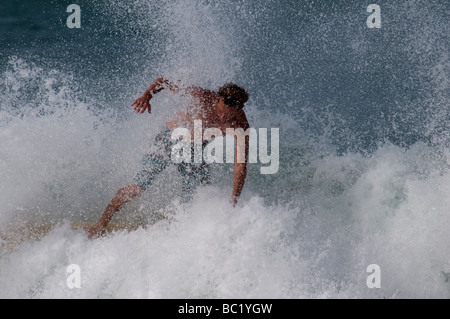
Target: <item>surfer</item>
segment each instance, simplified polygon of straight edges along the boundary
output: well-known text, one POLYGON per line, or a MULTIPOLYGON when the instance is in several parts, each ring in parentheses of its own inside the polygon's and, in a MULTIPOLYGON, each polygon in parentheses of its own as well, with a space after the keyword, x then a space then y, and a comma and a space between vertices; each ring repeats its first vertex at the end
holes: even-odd
MULTIPOLYGON (((219 88, 217 92, 201 88, 196 86, 182 87, 160 76, 151 84, 141 97, 135 100, 132 106, 137 113, 143 114, 146 110, 151 113, 150 99, 158 92, 167 89, 190 98, 192 102, 185 112, 178 112, 173 120, 166 123, 166 128, 156 136, 153 145, 154 149, 151 153, 144 156, 142 169, 135 177, 132 183, 120 189, 112 199, 98 222, 88 230, 88 238, 95 238, 104 234, 108 223, 116 212, 120 210, 123 205, 146 190, 151 184, 154 178, 170 164, 176 165, 183 180, 183 193, 191 193, 197 185, 209 183, 209 165, 203 160, 199 163, 182 163, 174 164, 171 158, 171 153, 174 142, 171 137, 172 131, 180 127, 192 130, 194 122, 200 120, 210 128, 217 128, 226 136, 227 128, 248 130, 249 124, 243 108, 249 97, 245 89, 233 83, 229 83, 219 88)), ((235 167, 232 191, 230 202, 236 206, 246 180, 249 143, 249 137, 245 136, 245 162, 237 161, 237 148, 235 152, 234 168, 235 167)), ((208 143, 203 143, 203 147, 208 143)))

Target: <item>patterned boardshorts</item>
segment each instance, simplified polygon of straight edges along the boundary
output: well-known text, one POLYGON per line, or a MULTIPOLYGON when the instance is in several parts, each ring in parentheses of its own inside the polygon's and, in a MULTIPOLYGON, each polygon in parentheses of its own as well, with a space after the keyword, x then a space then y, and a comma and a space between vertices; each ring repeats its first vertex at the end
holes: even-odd
MULTIPOLYGON (((204 184, 208 184, 210 179, 210 167, 204 160, 200 163, 194 163, 193 159, 194 149, 192 145, 191 152, 192 156, 191 163, 174 163, 171 158, 172 148, 176 141, 172 140, 170 130, 166 128, 165 130, 156 135, 154 142, 152 145, 152 152, 143 156, 142 161, 142 168, 136 175, 134 179, 135 183, 145 190, 150 186, 157 175, 170 165, 175 165, 183 180, 182 188, 184 193, 192 193, 198 185, 204 184)), ((203 143, 202 148, 204 149, 207 143, 203 143)))

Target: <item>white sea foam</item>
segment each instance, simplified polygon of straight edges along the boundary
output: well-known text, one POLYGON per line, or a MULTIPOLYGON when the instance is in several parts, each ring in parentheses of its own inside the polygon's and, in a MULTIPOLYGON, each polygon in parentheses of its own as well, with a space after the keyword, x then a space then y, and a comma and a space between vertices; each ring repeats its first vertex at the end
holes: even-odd
MULTIPOLYGON (((0 260, 1 297, 52 298, 108 297, 121 298, 290 298, 426 297, 449 298, 449 288, 440 272, 448 272, 449 247, 446 240, 450 224, 448 195, 449 173, 431 178, 419 178, 410 171, 414 169, 402 160, 403 154, 394 148, 382 150, 372 159, 349 156, 345 158, 330 158, 320 164, 318 172, 326 173, 336 185, 312 190, 309 194, 292 194, 292 201, 304 203, 295 209, 289 209, 284 205, 267 204, 256 195, 247 195, 239 207, 231 210, 219 187, 211 187, 201 190, 189 206, 173 205, 170 215, 174 219, 170 222, 162 221, 145 230, 119 232, 98 240, 89 241, 84 233, 71 230, 67 225, 57 228, 41 241, 25 243, 12 253, 4 254, 0 260), (366 266, 377 263, 381 269, 381 289, 369 289, 366 285, 366 266), (78 264, 81 270, 81 289, 69 289, 66 284, 67 274, 66 269, 69 264, 78 264), (351 186, 337 187, 338 182, 351 186)), ((418 159, 414 155, 406 154, 407 161, 418 159)))

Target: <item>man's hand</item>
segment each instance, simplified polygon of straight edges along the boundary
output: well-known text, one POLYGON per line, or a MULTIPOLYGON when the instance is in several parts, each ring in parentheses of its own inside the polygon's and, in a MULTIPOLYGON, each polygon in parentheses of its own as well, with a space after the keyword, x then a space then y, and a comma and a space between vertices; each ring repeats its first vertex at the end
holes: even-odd
POLYGON ((133 104, 130 106, 134 106, 134 111, 136 111, 138 113, 144 113, 146 109, 147 109, 150 114, 151 112, 151 106, 149 102, 152 96, 150 95, 144 94, 143 96, 135 100, 133 104))
POLYGON ((229 200, 233 207, 235 207, 237 205, 239 198, 239 196, 231 196, 230 200, 229 200))

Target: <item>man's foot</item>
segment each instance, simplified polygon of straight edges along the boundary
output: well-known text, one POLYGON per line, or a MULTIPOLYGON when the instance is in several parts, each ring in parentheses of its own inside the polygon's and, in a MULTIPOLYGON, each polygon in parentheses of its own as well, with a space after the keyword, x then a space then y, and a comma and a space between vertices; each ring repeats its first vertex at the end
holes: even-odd
POLYGON ((87 233, 89 239, 93 239, 101 237, 106 235, 106 226, 103 225, 99 222, 98 222, 88 230, 87 233))

